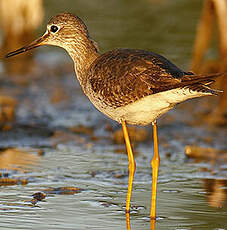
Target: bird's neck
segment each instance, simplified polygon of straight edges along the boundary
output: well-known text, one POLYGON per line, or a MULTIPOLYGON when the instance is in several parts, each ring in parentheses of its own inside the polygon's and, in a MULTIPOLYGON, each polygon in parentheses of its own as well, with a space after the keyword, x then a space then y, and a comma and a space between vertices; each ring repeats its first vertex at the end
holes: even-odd
POLYGON ((75 67, 75 71, 78 79, 83 90, 85 91, 85 88, 87 76, 87 72, 90 66, 93 62, 99 55, 98 50, 98 48, 95 42, 89 38, 82 38, 79 43, 76 40, 74 44, 75 45, 72 45, 68 51, 70 55, 74 62, 75 67))

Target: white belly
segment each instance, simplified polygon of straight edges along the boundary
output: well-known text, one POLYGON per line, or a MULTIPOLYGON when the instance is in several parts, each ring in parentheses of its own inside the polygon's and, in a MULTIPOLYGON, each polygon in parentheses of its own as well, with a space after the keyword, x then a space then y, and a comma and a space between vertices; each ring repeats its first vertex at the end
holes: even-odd
POLYGON ((103 104, 96 101, 91 100, 96 107, 100 111, 112 119, 118 122, 125 120, 127 124, 144 125, 148 125, 154 121, 169 110, 173 108, 176 104, 184 101, 191 98, 199 97, 207 95, 211 95, 208 93, 204 93, 192 91, 187 88, 179 88, 147 96, 133 103, 129 104, 125 106, 114 109, 109 107, 103 107, 103 104))

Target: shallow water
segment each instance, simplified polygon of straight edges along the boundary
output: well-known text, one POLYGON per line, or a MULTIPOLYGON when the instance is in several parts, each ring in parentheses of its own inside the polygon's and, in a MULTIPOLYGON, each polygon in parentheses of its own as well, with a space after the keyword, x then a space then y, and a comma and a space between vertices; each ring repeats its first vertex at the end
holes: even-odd
MULTIPOLYGON (((127 171, 128 163, 123 144, 115 144, 111 137, 120 126, 104 117, 94 109, 82 92, 73 74, 73 68, 69 59, 62 50, 51 48, 40 48, 35 55, 36 64, 41 68, 40 77, 28 79, 27 85, 17 85, 8 80, 5 74, 1 76, 5 91, 19 98, 15 124, 11 132, 0 132, 0 146, 4 151, 0 153, 0 172, 9 178, 26 179, 27 185, 0 186, 0 229, 126 229, 126 220, 124 212, 128 179, 127 171), (47 195, 45 199, 32 206, 33 193, 43 192, 47 195), (72 132, 69 128, 82 125, 90 129, 86 132, 72 132), (75 187, 80 189, 77 193, 69 194, 71 190, 66 187, 75 187), (20 151, 3 152, 10 147, 17 147, 20 151), (43 150, 42 154, 35 150, 43 150)), ((196 230, 201 229, 227 229, 227 179, 226 158, 218 157, 214 159, 188 159, 184 153, 185 145, 198 145, 220 149, 227 149, 227 128, 208 129, 205 125, 190 125, 197 117, 190 116, 190 112, 198 109, 198 99, 168 113, 159 123, 160 156, 161 160, 158 188, 157 215, 156 229, 196 230)), ((108 50, 117 47, 128 47, 145 48, 162 54, 186 70, 189 66, 193 41, 202 1, 195 0, 129 1, 103 1, 99 0, 87 1, 62 1, 56 6, 55 1, 50 0, 45 3, 48 18, 58 12, 69 11, 79 15, 85 20, 94 39, 99 42, 101 51, 108 50)), ((135 147, 137 164, 132 197, 133 208, 130 217, 130 225, 132 230, 150 229, 150 220, 151 170, 150 166, 153 150, 150 127, 147 127, 149 138, 135 147)))

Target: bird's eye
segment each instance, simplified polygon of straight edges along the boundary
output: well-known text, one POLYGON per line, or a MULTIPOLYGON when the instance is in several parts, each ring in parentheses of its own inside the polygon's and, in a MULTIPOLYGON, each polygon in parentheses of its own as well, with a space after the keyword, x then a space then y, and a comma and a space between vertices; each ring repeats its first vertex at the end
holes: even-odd
POLYGON ((59 28, 57 26, 53 25, 52 25, 50 29, 50 31, 54 33, 57 32, 59 28))

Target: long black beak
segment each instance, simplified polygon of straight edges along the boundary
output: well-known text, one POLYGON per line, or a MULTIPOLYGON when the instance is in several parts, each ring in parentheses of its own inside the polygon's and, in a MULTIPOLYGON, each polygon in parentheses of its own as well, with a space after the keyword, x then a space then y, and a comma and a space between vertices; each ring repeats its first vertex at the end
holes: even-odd
POLYGON ((38 39, 34 41, 28 45, 14 51, 9 53, 4 57, 7 58, 8 58, 19 54, 27 51, 38 47, 46 44, 44 42, 49 35, 48 33, 46 34, 45 34, 41 37, 38 39))

